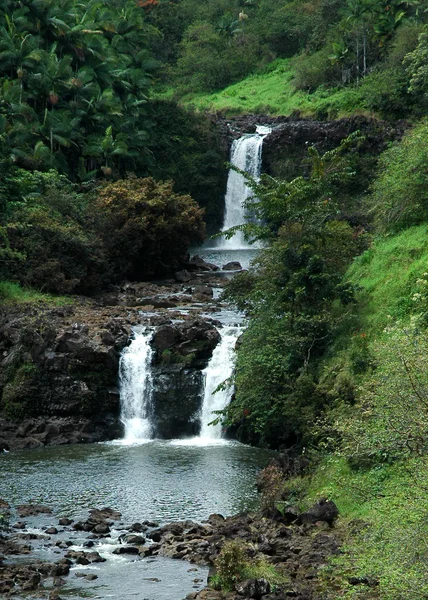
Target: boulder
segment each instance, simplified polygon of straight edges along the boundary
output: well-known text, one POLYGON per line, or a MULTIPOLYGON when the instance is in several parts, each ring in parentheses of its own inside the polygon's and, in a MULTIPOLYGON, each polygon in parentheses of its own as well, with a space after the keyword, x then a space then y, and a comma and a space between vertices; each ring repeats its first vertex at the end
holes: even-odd
POLYGON ((174 275, 176 281, 184 283, 190 281, 192 278, 191 274, 186 270, 177 271, 174 275))
POLYGON ((251 579, 236 583, 235 588, 239 595, 248 598, 260 599, 264 595, 270 594, 271 588, 269 582, 265 579, 261 578, 259 579, 251 579))
POLYGON ((196 255, 191 258, 186 266, 189 271, 216 271, 220 269, 217 265, 207 262, 199 256, 196 255))
POLYGON ((242 270, 242 265, 237 261, 231 261, 224 265, 222 268, 223 271, 235 271, 242 270))
POLYGON ((331 526, 335 520, 338 516, 339 512, 337 507, 335 503, 324 498, 321 499, 312 507, 305 513, 299 514, 299 521, 302 523, 314 523, 318 521, 325 521, 331 526))

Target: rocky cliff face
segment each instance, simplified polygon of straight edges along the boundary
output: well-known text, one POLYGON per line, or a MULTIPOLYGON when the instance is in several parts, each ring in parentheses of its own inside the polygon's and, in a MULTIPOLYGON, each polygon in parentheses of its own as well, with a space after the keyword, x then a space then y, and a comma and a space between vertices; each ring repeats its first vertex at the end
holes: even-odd
POLYGON ((4 307, 0 310, 0 449, 31 448, 48 445, 102 441, 122 437, 118 381, 119 360, 122 349, 131 342, 132 326, 142 323, 156 328, 152 343, 155 352, 153 371, 155 436, 167 438, 198 434, 203 379, 201 371, 206 365, 220 337, 213 321, 197 316, 171 312, 166 308, 191 303, 193 288, 186 283, 188 294, 183 293, 182 285, 172 284, 166 287, 143 283, 120 288, 95 301, 75 299, 72 305, 56 308, 39 305, 4 307))
POLYGON ((32 447, 53 444, 99 441, 120 435, 121 428, 117 418, 119 407, 119 393, 117 387, 117 376, 120 352, 128 342, 131 326, 138 321, 137 310, 121 311, 110 309, 98 309, 82 303, 71 306, 51 309, 38 306, 10 309, 3 308, 0 317, 0 388, 1 392, 0 415, 0 446, 17 448, 32 447))
POLYGON ((402 136, 407 126, 405 122, 396 122, 392 125, 386 122, 362 116, 358 116, 328 121, 320 121, 300 118, 296 116, 288 117, 273 117, 266 115, 245 115, 228 119, 218 119, 218 126, 222 132, 223 137, 229 141, 229 147, 233 140, 238 138, 247 133, 254 133, 258 125, 270 125, 274 131, 264 139, 263 150, 263 171, 277 177, 288 179, 304 174, 305 165, 302 161, 307 157, 307 147, 313 145, 323 152, 338 146, 342 140, 355 131, 360 131, 365 138, 363 151, 367 154, 376 156, 385 148, 387 143, 402 136))

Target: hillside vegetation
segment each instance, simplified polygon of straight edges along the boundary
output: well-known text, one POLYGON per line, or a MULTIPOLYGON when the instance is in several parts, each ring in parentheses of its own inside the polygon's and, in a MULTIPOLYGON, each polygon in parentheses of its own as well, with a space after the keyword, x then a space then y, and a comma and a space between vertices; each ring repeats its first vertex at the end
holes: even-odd
POLYGON ((253 269, 234 277, 225 296, 247 314, 249 324, 238 349, 234 402, 220 415, 242 441, 283 450, 296 464, 273 490, 273 509, 296 503, 304 508, 321 495, 337 502, 347 540, 343 553, 323 570, 324 599, 422 600, 428 598, 427 573, 428 334, 428 10, 423 2, 392 0, 91 0, 83 4, 69 0, 5 0, 0 9, 0 302, 68 302, 42 294, 94 294, 123 279, 147 279, 168 275, 179 266, 190 244, 203 241, 206 220, 211 230, 220 224, 228 156, 214 117, 247 113, 328 119, 364 113, 377 127, 400 118, 403 135, 375 157, 358 131, 327 152, 309 145, 307 157, 292 164, 293 179, 265 176, 248 182, 255 195, 247 202, 256 219, 240 227, 249 238, 264 243, 253 269))

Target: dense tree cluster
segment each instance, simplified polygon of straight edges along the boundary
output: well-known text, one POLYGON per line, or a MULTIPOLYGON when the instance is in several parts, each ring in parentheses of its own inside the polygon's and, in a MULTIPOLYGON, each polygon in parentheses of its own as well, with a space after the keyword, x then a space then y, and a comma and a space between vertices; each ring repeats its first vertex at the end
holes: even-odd
POLYGON ((195 0, 166 1, 160 0, 145 9, 147 20, 161 32, 161 38, 152 38, 152 47, 163 64, 165 80, 181 95, 218 90, 251 73, 260 72, 275 58, 292 58, 294 77, 292 84, 295 88, 311 93, 321 87, 364 86, 361 93, 366 107, 389 116, 393 113, 402 116, 414 110, 419 111, 425 107, 427 86, 424 63, 428 14, 417 1, 386 0, 291 0, 280 2, 273 0, 239 0, 202 3, 195 0))
POLYGON ((147 163, 147 147, 150 124, 146 114, 147 95, 151 80, 151 74, 156 64, 149 50, 150 27, 144 22, 142 10, 134 2, 127 0, 117 2, 92 0, 84 4, 68 1, 59 3, 52 0, 23 0, 19 3, 5 1, 0 8, 0 124, 6 134, 15 160, 23 166, 31 168, 57 168, 74 178, 86 179, 89 174, 102 171, 107 175, 113 171, 122 174, 147 163))

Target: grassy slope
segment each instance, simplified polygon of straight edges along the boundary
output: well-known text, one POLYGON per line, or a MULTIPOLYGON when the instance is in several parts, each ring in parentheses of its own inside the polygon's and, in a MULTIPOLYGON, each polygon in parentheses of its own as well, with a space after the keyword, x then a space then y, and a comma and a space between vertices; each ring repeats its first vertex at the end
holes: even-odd
MULTIPOLYGON (((378 464, 366 469, 353 469, 339 453, 324 458, 311 478, 296 479, 290 482, 291 489, 304 494, 304 508, 320 497, 328 497, 337 503, 341 516, 341 521, 350 533, 346 552, 337 559, 334 569, 326 569, 326 588, 329 592, 328 598, 346 598, 394 600, 417 600, 428 597, 428 548, 423 541, 428 535, 428 504, 423 483, 415 481, 415 473, 425 473, 420 479, 426 478, 426 460, 415 456, 411 461, 388 464, 378 464), (348 576, 372 577, 381 583, 375 587, 349 585, 348 576), (362 522, 371 524, 366 530, 362 522)), ((359 321, 361 331, 366 331, 371 349, 384 337, 384 328, 389 322, 399 320, 406 326, 413 295, 417 290, 415 281, 428 270, 428 226, 423 225, 407 229, 399 234, 375 241, 372 248, 356 259, 348 272, 349 279, 361 286, 360 296, 362 300, 359 321)), ((349 344, 339 343, 340 353, 330 357, 327 368, 349 351, 349 344)), ((366 382, 364 375, 359 383, 363 388, 366 382)), ((384 357, 376 355, 376 360, 382 361, 384 357)))
POLYGON ((64 296, 55 296, 41 293, 29 288, 24 288, 16 283, 5 281, 0 281, 0 305, 17 304, 41 302, 46 305, 59 306, 72 303, 72 299, 64 296))
POLYGON ((302 116, 316 116, 326 118, 335 118, 352 114, 368 112, 364 109, 363 93, 358 89, 349 87, 335 90, 318 90, 312 94, 301 91, 296 91, 290 83, 294 75, 289 59, 278 59, 267 68, 264 73, 251 75, 245 79, 218 92, 210 94, 195 94, 184 97, 181 101, 183 105, 196 110, 207 110, 211 112, 221 112, 229 115, 233 114, 252 113, 276 115, 289 115, 298 111, 302 116))

